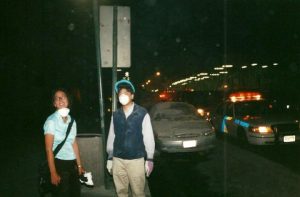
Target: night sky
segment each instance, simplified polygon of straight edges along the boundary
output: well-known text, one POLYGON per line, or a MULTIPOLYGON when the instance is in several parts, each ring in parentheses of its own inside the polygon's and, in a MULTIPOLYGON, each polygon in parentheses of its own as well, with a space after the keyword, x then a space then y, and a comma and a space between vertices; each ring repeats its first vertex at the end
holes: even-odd
MULTIPOLYGON (((296 0, 193 0, 186 1, 172 0, 141 0, 139 1, 120 1, 119 5, 127 5, 131 6, 132 67, 128 70, 131 74, 131 79, 136 83, 140 83, 157 71, 161 71, 165 77, 171 80, 176 80, 212 67, 226 63, 235 65, 248 64, 254 61, 266 63, 279 62, 289 67, 299 67, 300 59, 300 1, 296 0)), ((92 0, 73 0, 33 1, 26 0, 22 1, 1 1, 1 36, 0 61, 1 103, 3 107, 1 114, 2 120, 7 123, 7 128, 14 127, 21 128, 28 127, 32 124, 40 125, 50 112, 50 95, 52 88, 60 86, 68 88, 75 96, 74 111, 83 114, 96 114, 98 93, 97 84, 97 75, 92 6, 92 0), (21 125, 15 126, 14 121, 23 121, 21 125)), ((106 92, 110 92, 111 80, 111 74, 110 69, 103 69, 103 81, 106 92)))

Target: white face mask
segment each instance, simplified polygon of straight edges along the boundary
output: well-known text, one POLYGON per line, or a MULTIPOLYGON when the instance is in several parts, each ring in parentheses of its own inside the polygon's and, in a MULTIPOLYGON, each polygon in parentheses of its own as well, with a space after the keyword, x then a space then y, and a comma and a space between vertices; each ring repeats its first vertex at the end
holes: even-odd
POLYGON ((58 113, 63 117, 65 117, 69 114, 70 110, 71 109, 66 108, 62 108, 58 110, 58 113))
POLYGON ((124 94, 121 94, 119 97, 119 102, 123 105, 124 105, 128 104, 130 100, 129 98, 130 97, 124 94))

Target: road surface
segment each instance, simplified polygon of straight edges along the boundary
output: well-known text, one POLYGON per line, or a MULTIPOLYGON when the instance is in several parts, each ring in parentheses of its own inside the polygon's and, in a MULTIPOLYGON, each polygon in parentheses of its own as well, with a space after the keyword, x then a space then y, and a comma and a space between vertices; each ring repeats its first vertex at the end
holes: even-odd
POLYGON ((198 154, 164 155, 157 159, 154 172, 149 180, 149 186, 153 197, 166 196, 174 196, 185 197, 189 196, 222 197, 261 197, 268 196, 277 197, 294 196, 292 197, 300 196, 300 175, 299 171, 300 167, 300 153, 298 146, 280 147, 270 147, 256 148, 250 147, 244 148, 231 141, 226 139, 216 140, 216 148, 214 152, 206 158, 201 158, 198 154))

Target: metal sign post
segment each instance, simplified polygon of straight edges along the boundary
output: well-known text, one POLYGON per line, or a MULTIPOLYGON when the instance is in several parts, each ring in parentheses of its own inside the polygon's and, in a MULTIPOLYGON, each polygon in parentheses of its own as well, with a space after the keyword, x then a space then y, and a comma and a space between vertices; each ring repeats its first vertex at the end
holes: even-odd
MULTIPOLYGON (((114 85, 117 80, 117 68, 121 67, 123 68, 127 68, 131 66, 130 29, 130 8, 122 6, 98 6, 98 0, 93 0, 93 10, 94 16, 95 34, 96 46, 97 60, 99 81, 100 103, 100 107, 101 129, 103 136, 103 142, 104 158, 106 158, 106 137, 104 125, 104 109, 102 79, 101 68, 112 68, 112 111, 116 110, 117 103, 116 96, 114 89, 114 85)), ((108 188, 108 174, 103 170, 105 177, 105 187, 108 188)))
POLYGON ((117 81, 117 65, 118 49, 117 51, 118 41, 117 37, 118 33, 118 26, 117 22, 118 14, 118 8, 119 7, 115 6, 113 8, 113 55, 112 72, 112 112, 116 111, 117 105, 117 101, 115 92, 114 87, 114 85, 117 81))
POLYGON ((117 100, 116 95, 114 89, 114 85, 117 80, 117 68, 127 68, 131 66, 131 51, 130 44, 131 40, 130 33, 130 26, 131 22, 130 17, 130 8, 125 6, 100 6, 100 34, 101 66, 104 68, 112 68, 112 111, 115 111, 117 107, 117 100))
MULTIPOLYGON (((99 25, 99 11, 98 0, 93 0, 93 15, 94 21, 95 35, 96 59, 98 74, 98 81, 99 87, 98 85, 99 95, 100 117, 100 124, 102 136, 102 140, 103 158, 106 158, 105 149, 106 151, 106 141, 105 122, 104 105, 103 94, 102 75, 101 59, 100 42, 99 36, 100 32, 99 25)), ((104 179, 105 187, 107 187, 107 176, 104 170, 105 170, 104 165, 99 165, 103 167, 102 168, 100 172, 104 172, 104 179)))

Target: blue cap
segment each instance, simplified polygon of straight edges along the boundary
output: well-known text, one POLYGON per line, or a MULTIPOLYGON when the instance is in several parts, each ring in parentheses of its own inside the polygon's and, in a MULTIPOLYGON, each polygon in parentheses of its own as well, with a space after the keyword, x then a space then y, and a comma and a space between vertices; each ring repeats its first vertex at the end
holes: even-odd
POLYGON ((128 85, 131 89, 133 93, 135 93, 135 89, 132 83, 128 80, 123 79, 117 82, 116 83, 114 87, 115 88, 115 92, 118 93, 119 89, 119 86, 122 85, 128 85))

